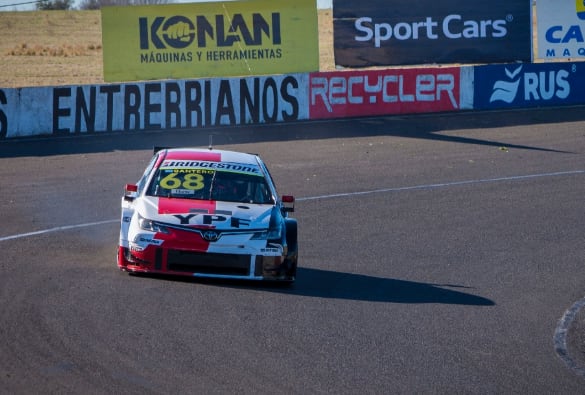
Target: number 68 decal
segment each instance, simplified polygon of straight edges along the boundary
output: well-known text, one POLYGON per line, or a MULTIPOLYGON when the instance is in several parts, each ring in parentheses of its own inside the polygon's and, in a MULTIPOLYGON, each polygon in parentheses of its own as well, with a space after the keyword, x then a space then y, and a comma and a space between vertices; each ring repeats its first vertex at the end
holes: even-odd
POLYGON ((178 173, 171 173, 164 177, 160 182, 160 186, 166 189, 176 189, 180 187, 190 190, 199 190, 205 188, 204 179, 203 175, 199 174, 195 174, 191 173, 185 174, 183 180, 178 177, 178 173))

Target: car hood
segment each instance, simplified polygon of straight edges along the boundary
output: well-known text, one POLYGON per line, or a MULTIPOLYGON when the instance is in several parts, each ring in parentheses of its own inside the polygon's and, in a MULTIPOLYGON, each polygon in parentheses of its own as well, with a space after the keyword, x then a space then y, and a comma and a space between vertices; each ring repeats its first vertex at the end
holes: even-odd
POLYGON ((265 205, 242 203, 236 203, 219 201, 156 197, 147 196, 137 200, 137 211, 144 218, 169 224, 198 227, 208 227, 216 229, 268 229, 272 212, 275 207, 271 204, 265 205))

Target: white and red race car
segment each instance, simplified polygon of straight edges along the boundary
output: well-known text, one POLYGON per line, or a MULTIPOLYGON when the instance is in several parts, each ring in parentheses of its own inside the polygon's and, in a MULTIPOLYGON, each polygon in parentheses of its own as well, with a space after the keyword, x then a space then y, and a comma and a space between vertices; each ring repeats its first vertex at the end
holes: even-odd
POLYGON ((122 201, 121 225, 117 264, 121 270, 130 272, 179 275, 233 279, 266 280, 293 282, 296 276, 298 251, 297 242, 297 221, 288 215, 294 211, 294 196, 279 196, 267 168, 258 155, 211 149, 177 148, 155 150, 155 154, 137 184, 127 184, 122 201))

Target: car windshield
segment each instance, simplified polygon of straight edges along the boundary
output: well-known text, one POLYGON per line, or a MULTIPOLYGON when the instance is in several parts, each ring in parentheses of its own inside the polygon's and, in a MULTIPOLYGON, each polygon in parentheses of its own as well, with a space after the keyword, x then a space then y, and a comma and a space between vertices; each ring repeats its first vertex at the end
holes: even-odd
POLYGON ((195 168, 167 166, 163 163, 154 176, 146 195, 161 197, 207 200, 216 200, 234 202, 262 204, 274 204, 273 199, 266 181, 262 175, 254 172, 237 172, 206 168, 195 168))

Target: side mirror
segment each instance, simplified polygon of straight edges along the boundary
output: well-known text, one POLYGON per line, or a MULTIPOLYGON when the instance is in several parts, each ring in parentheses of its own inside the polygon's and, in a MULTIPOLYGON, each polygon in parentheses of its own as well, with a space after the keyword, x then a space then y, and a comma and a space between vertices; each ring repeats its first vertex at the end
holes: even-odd
POLYGON ((294 196, 289 195, 285 195, 283 196, 282 197, 282 207, 284 212, 294 212, 294 206, 295 200, 294 196))
POLYGON ((124 191, 124 199, 128 201, 131 201, 135 199, 138 195, 138 189, 137 185, 133 184, 126 184, 124 191))

